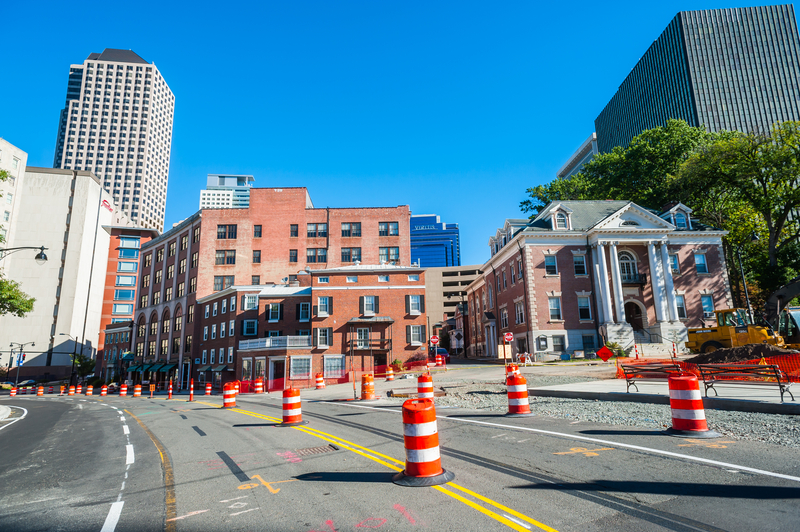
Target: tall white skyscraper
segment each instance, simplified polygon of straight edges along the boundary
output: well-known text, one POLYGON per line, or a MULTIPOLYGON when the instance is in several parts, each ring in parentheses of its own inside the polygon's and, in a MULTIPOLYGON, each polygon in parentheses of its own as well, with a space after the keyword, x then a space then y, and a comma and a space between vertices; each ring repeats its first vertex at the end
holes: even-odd
POLYGON ((70 68, 65 107, 61 112, 54 162, 55 168, 91 171, 100 179, 104 189, 112 195, 115 203, 136 225, 163 231, 173 123, 174 95, 154 64, 149 63, 132 51, 106 48, 101 54, 93 53, 81 64, 73 64, 70 68))
POLYGON ((250 191, 254 182, 254 177, 251 175, 238 175, 208 174, 207 179, 207 190, 201 190, 200 201, 200 209, 209 208, 249 208, 250 191))

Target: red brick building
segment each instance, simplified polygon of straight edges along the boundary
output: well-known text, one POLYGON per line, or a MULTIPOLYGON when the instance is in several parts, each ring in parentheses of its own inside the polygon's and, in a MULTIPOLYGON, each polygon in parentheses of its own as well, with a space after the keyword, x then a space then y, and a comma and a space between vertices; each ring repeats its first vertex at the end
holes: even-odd
POLYGON ((232 287, 198 300, 198 336, 193 374, 199 383, 213 382, 214 387, 232 380, 250 381, 263 377, 269 390, 280 390, 287 386, 298 388, 313 387, 316 373, 322 373, 327 383, 357 381, 364 372, 383 373, 387 365, 395 362, 403 364, 416 358, 424 359, 427 340, 424 269, 385 264, 372 266, 361 264, 333 269, 300 271, 297 281, 285 285, 232 287))
POLYGON ((191 348, 201 330, 196 322, 196 300, 234 286, 258 286, 296 281, 299 271, 331 268, 365 261, 410 266, 409 206, 378 208, 314 208, 306 188, 255 188, 250 190, 250 206, 242 209, 204 209, 143 246, 141 250, 139 293, 137 297, 132 346, 136 358, 130 373, 141 373, 143 377, 161 381, 172 378, 184 387, 195 373, 191 366, 195 358, 202 358, 202 353, 191 348))
POLYGON ((706 319, 713 319, 713 309, 731 306, 731 298, 721 240, 726 232, 701 225, 691 218, 691 209, 681 204, 671 204, 661 212, 654 212, 625 201, 565 201, 551 203, 533 220, 508 220, 489 241, 492 257, 481 269, 483 274, 468 287, 469 356, 502 357, 503 333, 510 332, 514 334, 513 353, 594 351, 605 341, 617 342, 624 349, 632 348, 634 343, 671 345, 685 341, 687 327, 704 326, 706 319))

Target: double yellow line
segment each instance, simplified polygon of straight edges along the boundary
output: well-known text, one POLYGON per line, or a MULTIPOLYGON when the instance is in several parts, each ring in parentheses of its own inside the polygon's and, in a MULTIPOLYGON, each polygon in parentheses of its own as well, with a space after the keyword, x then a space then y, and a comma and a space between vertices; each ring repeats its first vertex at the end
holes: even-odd
MULTIPOLYGON (((514 520, 507 518, 510 516, 535 526, 542 530, 549 532, 557 532, 556 530, 523 514, 461 486, 453 482, 449 482, 443 486, 431 486, 436 490, 449 496, 519 532, 527 532, 531 528, 522 525, 514 520), (500 511, 505 512, 508 516, 501 515, 495 511, 483 506, 444 486, 457 490, 500 511)), ((391 469, 399 472, 403 470, 404 462, 378 452, 308 426, 293 426, 292 428, 342 447, 391 469)), ((280 424, 283 419, 264 415, 234 407, 231 411, 280 424)))

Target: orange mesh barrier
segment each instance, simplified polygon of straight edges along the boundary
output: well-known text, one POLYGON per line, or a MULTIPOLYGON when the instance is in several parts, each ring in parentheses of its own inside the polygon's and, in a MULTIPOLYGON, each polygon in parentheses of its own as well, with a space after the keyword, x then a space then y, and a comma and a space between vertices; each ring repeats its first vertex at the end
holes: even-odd
MULTIPOLYGON (((777 365, 782 372, 787 376, 789 382, 800 382, 800 355, 784 355, 782 356, 770 357, 765 359, 757 359, 740 362, 738 364, 747 364, 758 365, 763 360, 765 360, 766 365, 777 365)), ((696 375, 701 378, 700 372, 695 364, 679 361, 678 364, 681 368, 696 375)), ((756 377, 752 378, 743 377, 739 378, 732 378, 726 377, 725 380, 776 380, 773 378, 765 377, 761 379, 756 377)))

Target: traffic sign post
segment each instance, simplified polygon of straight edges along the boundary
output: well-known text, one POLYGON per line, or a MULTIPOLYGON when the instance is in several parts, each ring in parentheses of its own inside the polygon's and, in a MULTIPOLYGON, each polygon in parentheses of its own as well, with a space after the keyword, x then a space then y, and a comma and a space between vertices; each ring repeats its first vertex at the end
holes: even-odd
POLYGON ((155 390, 156 387, 155 384, 150 384, 149 386, 150 396, 151 400, 153 398, 153 394, 155 390))
POLYGON ((439 337, 436 335, 432 335, 430 338, 430 343, 435 346, 438 345, 439 341, 439 337))
POLYGON ((506 332, 503 337, 505 342, 504 349, 504 366, 507 366, 507 355, 508 347, 510 343, 513 339, 514 337, 513 333, 509 332, 506 332))

